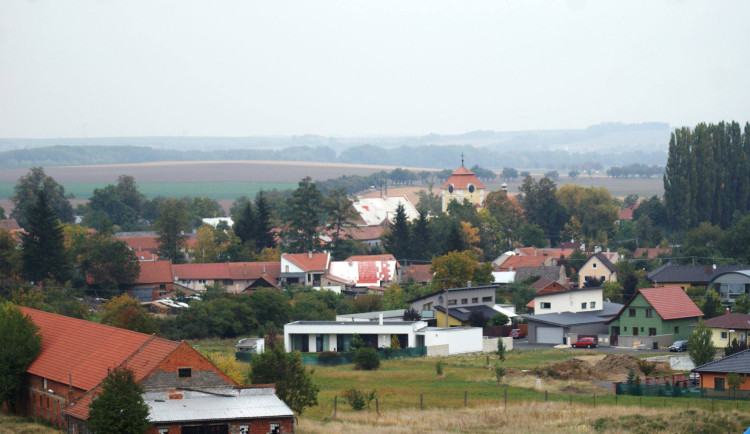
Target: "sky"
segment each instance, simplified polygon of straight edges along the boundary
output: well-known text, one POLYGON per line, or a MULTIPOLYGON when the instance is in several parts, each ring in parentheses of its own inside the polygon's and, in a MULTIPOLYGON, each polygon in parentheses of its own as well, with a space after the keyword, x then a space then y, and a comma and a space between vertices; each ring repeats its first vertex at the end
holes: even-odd
POLYGON ((750 1, 503 1, 397 1, 107 0, 5 0, 0 3, 0 138, 163 136, 283 136, 309 134, 333 136, 383 136, 461 133, 476 130, 514 130, 580 128, 603 122, 667 122, 676 127, 725 120, 750 121, 750 1))

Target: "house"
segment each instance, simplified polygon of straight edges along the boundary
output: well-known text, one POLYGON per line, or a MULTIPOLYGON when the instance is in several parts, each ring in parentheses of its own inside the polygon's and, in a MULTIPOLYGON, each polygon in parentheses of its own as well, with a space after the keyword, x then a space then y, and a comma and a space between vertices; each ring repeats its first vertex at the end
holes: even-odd
POLYGON ((288 352, 294 351, 307 352, 338 351, 349 351, 349 346, 354 334, 358 334, 369 348, 389 348, 394 335, 399 341, 401 348, 447 346, 447 354, 457 354, 483 351, 482 328, 466 327, 443 328, 431 327, 424 321, 386 321, 382 320, 376 321, 299 321, 287 324, 284 328, 284 337, 285 347, 288 352))
POLYGON ((679 286, 685 289, 691 286, 706 286, 710 283, 712 279, 720 274, 731 271, 748 270, 750 266, 746 265, 721 265, 717 266, 689 265, 679 265, 668 262, 647 274, 647 279, 655 286, 679 286))
POLYGON ((522 256, 536 256, 551 257, 556 259, 561 258, 566 258, 573 254, 574 250, 573 248, 561 248, 559 247, 553 248, 522 247, 514 250, 515 253, 522 256))
POLYGON ((616 268, 614 265, 603 252, 598 252, 591 256, 581 267, 578 271, 579 276, 578 287, 589 286, 598 286, 607 281, 617 282, 616 268), (588 281, 589 285, 585 285, 588 281))
POLYGON ((565 312, 585 312, 601 310, 603 305, 603 292, 602 288, 583 288, 579 289, 574 289, 542 293, 538 293, 532 301, 535 315, 565 312))
MULTIPOLYGON (((499 313, 502 313, 510 319, 517 317, 515 313, 496 305, 492 307, 480 304, 480 305, 451 308, 448 311, 448 319, 447 321, 448 327, 468 327, 472 326, 470 319, 471 315, 477 312, 482 314, 485 318, 490 319, 499 313)), ((444 306, 434 306, 436 324, 441 325, 446 324, 446 310, 444 306)))
POLYGON ((692 333, 691 325, 704 315, 680 286, 671 286, 643 289, 639 289, 625 304, 619 313, 608 322, 612 344, 622 346, 644 345, 648 348, 670 345, 674 340, 688 340, 692 333))
POLYGON ((463 166, 463 159, 460 167, 454 171, 441 187, 441 208, 442 212, 446 212, 451 201, 455 201, 462 203, 467 200, 478 208, 483 206, 485 195, 485 187, 475 174, 463 166))
POLYGON ((525 280, 544 278, 558 283, 563 286, 568 286, 568 277, 564 266, 560 265, 544 265, 542 266, 524 266, 516 268, 515 280, 516 282, 527 281, 525 280))
POLYGON ((381 318, 385 321, 402 321, 405 309, 395 309, 397 310, 380 311, 368 312, 364 313, 346 314, 336 315, 336 321, 379 321, 381 318))
POLYGON ((431 264, 413 264, 405 267, 405 269, 403 272, 401 280, 405 283, 413 282, 421 285, 425 285, 429 283, 432 279, 434 273, 431 272, 431 264))
POLYGON ((142 302, 148 302, 167 297, 174 292, 174 280, 171 261, 153 261, 149 262, 140 262, 140 273, 133 283, 125 285, 125 290, 131 297, 136 298, 142 302))
POLYGON ((492 261, 495 271, 513 271, 523 267, 530 267, 553 266, 557 266, 557 258, 546 256, 525 256, 513 254, 514 255, 508 255, 504 254, 492 261))
POLYGON ((21 243, 21 235, 25 233, 25 232, 20 226, 15 219, 2 219, 0 222, 0 229, 4 229, 8 231, 13 237, 17 242, 21 243))
POLYGON ((561 312, 530 315, 521 315, 527 321, 528 329, 528 339, 530 343, 549 344, 568 344, 582 337, 596 337, 600 345, 609 345, 608 328, 606 323, 620 311, 622 304, 612 303, 604 301, 599 309, 573 312, 561 312))
POLYGON ((364 255, 352 256, 343 261, 334 261, 330 263, 328 270, 328 275, 335 276, 348 283, 349 286, 358 287, 383 287, 388 285, 393 282, 398 282, 399 276, 400 266, 393 255, 387 254, 379 255, 364 255))
POLYGON ((621 209, 618 213, 618 220, 623 220, 632 221, 633 219, 633 212, 637 209, 639 205, 635 204, 628 207, 621 209))
POLYGON ((633 258, 638 259, 642 258, 646 258, 651 260, 656 259, 659 255, 671 253, 672 249, 670 248, 636 248, 633 253, 633 258))
POLYGON ((119 240, 125 242, 128 246, 136 255, 139 261, 153 261, 158 260, 159 246, 158 237, 156 233, 151 231, 144 231, 140 232, 119 232, 114 235, 119 240))
POLYGON ((744 269, 731 271, 726 271, 714 274, 707 285, 707 289, 714 289, 720 296, 724 305, 729 306, 733 305, 736 299, 743 294, 750 294, 750 266, 744 269))
MULTIPOLYGON (((750 376, 750 349, 747 349, 697 367, 691 371, 700 374, 700 387, 714 390, 707 391, 706 395, 711 396, 716 396, 722 392, 727 390, 729 385, 727 379, 728 374, 739 374, 740 378, 745 380, 740 385, 738 390, 746 391, 750 389, 750 381, 747 381, 747 377, 750 376)), ((742 395, 746 396, 747 392, 742 395)))
POLYGON ((370 225, 356 226, 342 229, 339 235, 341 238, 354 240, 360 242, 369 249, 376 249, 382 247, 382 238, 385 227, 382 223, 377 225, 370 225))
POLYGON ((352 204, 355 210, 358 212, 364 226, 375 226, 390 223, 394 218, 399 205, 403 206, 408 222, 418 218, 419 212, 406 196, 396 196, 390 197, 382 196, 384 197, 364 198, 358 197, 352 204))
POLYGON ((321 279, 328 271, 330 261, 330 253, 326 252, 318 253, 309 252, 305 253, 282 253, 280 261, 281 268, 280 273, 280 282, 284 285, 314 286, 319 287, 321 284, 321 279))
POLYGON ((252 337, 250 338, 244 338, 239 340, 238 344, 235 345, 235 349, 237 353, 243 353, 260 354, 264 352, 265 348, 265 339, 261 337, 252 337))
POLYGON ((149 406, 149 419, 153 425, 147 433, 184 432, 267 432, 278 426, 281 432, 293 433, 293 413, 289 407, 276 397, 272 386, 242 388, 186 343, 170 341, 153 336, 27 308, 19 307, 38 326, 42 339, 42 351, 26 370, 25 387, 18 411, 26 416, 43 419, 72 433, 88 433, 86 425, 89 417, 89 405, 102 389, 102 381, 112 369, 124 368, 131 370, 145 391, 144 399, 149 406))
POLYGON ((548 278, 542 277, 530 285, 530 288, 534 290, 538 294, 546 294, 555 292, 566 291, 570 289, 556 281, 554 281, 548 278))
MULTIPOLYGON (((713 318, 704 321, 706 327, 710 329, 712 333, 712 340, 715 347, 720 348, 724 348, 735 339, 741 344, 747 344, 750 336, 750 314, 736 313, 728 312, 724 315, 713 318)), ((695 322, 692 326, 698 326, 695 322)))
POLYGON ((420 312, 429 311, 433 311, 435 306, 442 306, 450 308, 455 308, 478 305, 482 304, 491 307, 495 305, 495 293, 498 285, 493 284, 489 285, 477 286, 458 288, 451 288, 446 290, 433 292, 409 301, 408 302, 414 310, 420 312))
POLYGON ((251 292, 255 289, 260 287, 273 288, 278 288, 281 266, 279 262, 240 262, 228 263, 209 263, 173 264, 172 268, 175 282, 183 287, 200 292, 204 292, 207 285, 220 284, 227 293, 235 294, 251 292))
POLYGON ((232 228, 234 224, 233 218, 229 217, 213 217, 211 218, 203 218, 201 223, 217 228, 221 223, 225 223, 228 228, 232 228))

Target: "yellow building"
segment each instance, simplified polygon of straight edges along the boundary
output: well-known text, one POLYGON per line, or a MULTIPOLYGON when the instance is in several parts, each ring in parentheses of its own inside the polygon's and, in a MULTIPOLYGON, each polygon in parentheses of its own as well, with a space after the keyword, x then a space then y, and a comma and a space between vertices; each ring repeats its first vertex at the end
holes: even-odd
POLYGON ((462 204, 465 199, 479 208, 483 206, 485 195, 485 187, 479 180, 474 173, 464 167, 462 159, 462 166, 455 170, 441 188, 442 204, 442 211, 446 212, 451 201, 455 200, 462 204))
POLYGON ((728 313, 705 321, 706 326, 712 331, 712 340, 715 347, 719 349, 724 348, 736 338, 739 344, 748 343, 748 338, 750 334, 750 315, 739 313, 728 313))
MULTIPOLYGON (((471 326, 471 318, 472 313, 481 314, 488 320, 499 313, 500 311, 486 305, 472 305, 474 306, 454 307, 450 307, 448 315, 448 327, 457 327, 462 326, 467 327, 471 326)), ((446 321, 445 306, 435 306, 434 309, 435 310, 436 326, 441 327, 446 327, 446 321)), ((511 313, 509 314, 515 316, 511 313)))

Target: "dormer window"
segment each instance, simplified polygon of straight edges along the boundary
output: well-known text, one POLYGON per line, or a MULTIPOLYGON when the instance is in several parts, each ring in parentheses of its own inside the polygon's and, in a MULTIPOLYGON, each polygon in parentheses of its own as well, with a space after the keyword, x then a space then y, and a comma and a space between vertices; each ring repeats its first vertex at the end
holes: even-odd
POLYGON ((475 191, 475 186, 473 184, 469 184, 468 187, 469 192, 472 193, 475 191))

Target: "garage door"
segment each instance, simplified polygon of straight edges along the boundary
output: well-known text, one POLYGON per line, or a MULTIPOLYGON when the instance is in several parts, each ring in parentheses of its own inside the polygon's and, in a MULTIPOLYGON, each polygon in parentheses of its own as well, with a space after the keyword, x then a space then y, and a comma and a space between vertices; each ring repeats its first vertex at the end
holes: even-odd
POLYGON ((563 342, 563 329, 560 327, 536 327, 536 339, 537 343, 562 344, 563 342))

